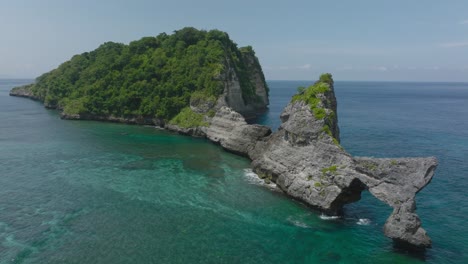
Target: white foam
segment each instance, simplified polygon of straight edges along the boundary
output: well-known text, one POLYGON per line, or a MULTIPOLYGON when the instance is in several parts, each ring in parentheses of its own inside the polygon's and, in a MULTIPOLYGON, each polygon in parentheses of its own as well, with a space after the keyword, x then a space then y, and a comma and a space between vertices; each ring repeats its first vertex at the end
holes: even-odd
POLYGON ((362 218, 364 219, 359 219, 357 222, 358 225, 369 225, 371 222, 371 220, 366 218, 362 218))
POLYGON ((323 214, 321 214, 320 217, 320 219, 325 220, 335 220, 340 218, 340 216, 330 216, 323 214))
POLYGON ((287 221, 298 227, 305 228, 309 228, 311 227, 307 225, 307 224, 300 221, 296 220, 291 217, 289 217, 288 216, 287 221))
POLYGON ((253 184, 267 187, 271 189, 276 189, 276 184, 271 182, 267 184, 263 179, 259 178, 259 176, 250 169, 244 169, 244 175, 247 181, 251 184, 253 184))
POLYGON ((290 221, 291 223, 298 227, 305 228, 310 228, 308 225, 299 221, 290 221))

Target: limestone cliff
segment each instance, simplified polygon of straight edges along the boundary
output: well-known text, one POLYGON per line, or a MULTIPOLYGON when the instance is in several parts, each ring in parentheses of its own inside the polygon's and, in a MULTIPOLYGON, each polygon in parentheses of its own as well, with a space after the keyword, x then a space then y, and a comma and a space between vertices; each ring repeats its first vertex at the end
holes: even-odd
POLYGON ((246 92, 246 89, 242 87, 241 78, 246 78, 243 76, 238 76, 240 72, 235 69, 230 61, 226 59, 226 70, 218 78, 223 81, 223 93, 219 98, 217 102, 217 107, 226 106, 247 117, 253 116, 260 111, 265 110, 269 104, 268 89, 262 69, 255 54, 251 48, 246 48, 242 50, 242 58, 246 67, 246 71, 250 73, 243 84, 248 83, 254 87, 253 92, 246 92))
POLYGON ((320 81, 294 97, 292 101, 281 114, 282 124, 278 131, 267 138, 258 142, 253 151, 249 152, 254 170, 261 177, 277 183, 282 190, 293 197, 330 214, 338 214, 345 204, 359 200, 361 192, 366 189, 377 198, 394 208, 392 215, 388 218, 384 228, 384 233, 398 243, 409 245, 419 248, 430 247, 431 241, 421 226, 421 222, 415 211, 415 194, 428 184, 432 178, 438 161, 434 158, 408 158, 392 159, 354 158, 345 151, 339 144, 339 131, 337 123, 336 102, 331 77, 329 81, 320 81))

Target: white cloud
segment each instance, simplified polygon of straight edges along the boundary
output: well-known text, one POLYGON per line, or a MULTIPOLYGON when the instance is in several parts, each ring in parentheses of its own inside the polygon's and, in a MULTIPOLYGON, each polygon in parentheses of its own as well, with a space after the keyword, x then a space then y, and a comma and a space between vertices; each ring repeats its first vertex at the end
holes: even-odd
POLYGON ((384 72, 389 70, 388 69, 386 66, 385 66, 380 66, 376 67, 376 70, 384 72))
POLYGON ((468 46, 468 41, 463 41, 459 42, 452 42, 444 43, 440 44, 440 46, 446 48, 450 48, 463 47, 468 46))
POLYGON ((297 67, 300 69, 310 69, 311 68, 311 64, 306 64, 301 66, 297 67))
POLYGON ((338 70, 345 71, 349 71, 356 70, 355 67, 348 65, 344 65, 346 66, 341 66, 336 69, 338 70))

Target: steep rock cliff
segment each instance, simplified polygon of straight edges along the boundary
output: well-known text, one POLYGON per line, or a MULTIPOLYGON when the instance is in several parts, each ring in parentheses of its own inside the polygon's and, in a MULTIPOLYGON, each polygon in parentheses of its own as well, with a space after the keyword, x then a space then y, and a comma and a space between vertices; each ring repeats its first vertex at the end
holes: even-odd
POLYGON ((245 71, 250 73, 248 76, 240 76, 241 72, 236 71, 235 67, 232 67, 232 63, 227 59, 226 66, 227 64, 226 71, 219 77, 223 82, 223 94, 218 98, 217 107, 226 106, 247 117, 255 116, 255 114, 266 109, 269 103, 268 93, 268 89, 262 69, 254 52, 250 46, 245 48, 241 48, 241 56, 244 62, 245 71), (255 88, 242 87, 244 82, 244 87, 246 82, 255 88), (244 79, 242 84, 241 80, 244 79))

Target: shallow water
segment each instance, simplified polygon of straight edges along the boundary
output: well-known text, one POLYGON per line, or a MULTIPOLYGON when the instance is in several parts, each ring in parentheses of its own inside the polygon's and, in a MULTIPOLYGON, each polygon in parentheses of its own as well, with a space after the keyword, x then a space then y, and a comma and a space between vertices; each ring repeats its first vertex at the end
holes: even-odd
MULTIPOLYGON (((465 225, 468 202, 466 198, 468 145, 466 117, 468 113, 468 84, 371 83, 336 82, 342 143, 347 150, 354 155, 386 156, 390 157, 434 155, 440 159, 440 165, 432 183, 418 195, 418 210, 424 226, 433 239, 434 246, 424 255, 415 256, 394 250, 391 241, 383 236, 381 229, 391 209, 368 194, 364 194, 362 201, 347 207, 345 215, 338 219, 329 219, 286 197, 272 185, 263 185, 249 169, 249 160, 225 152, 205 140, 175 135, 148 127, 81 121, 62 121, 55 111, 46 110, 38 102, 8 96, 9 88, 28 81, 0 80, 0 263, 396 263, 417 263, 425 260, 431 263, 468 263, 465 252, 468 241, 468 229, 465 225)), ((271 81, 271 108, 259 121, 277 127, 279 114, 296 88, 310 82, 287 82, 271 81)))

